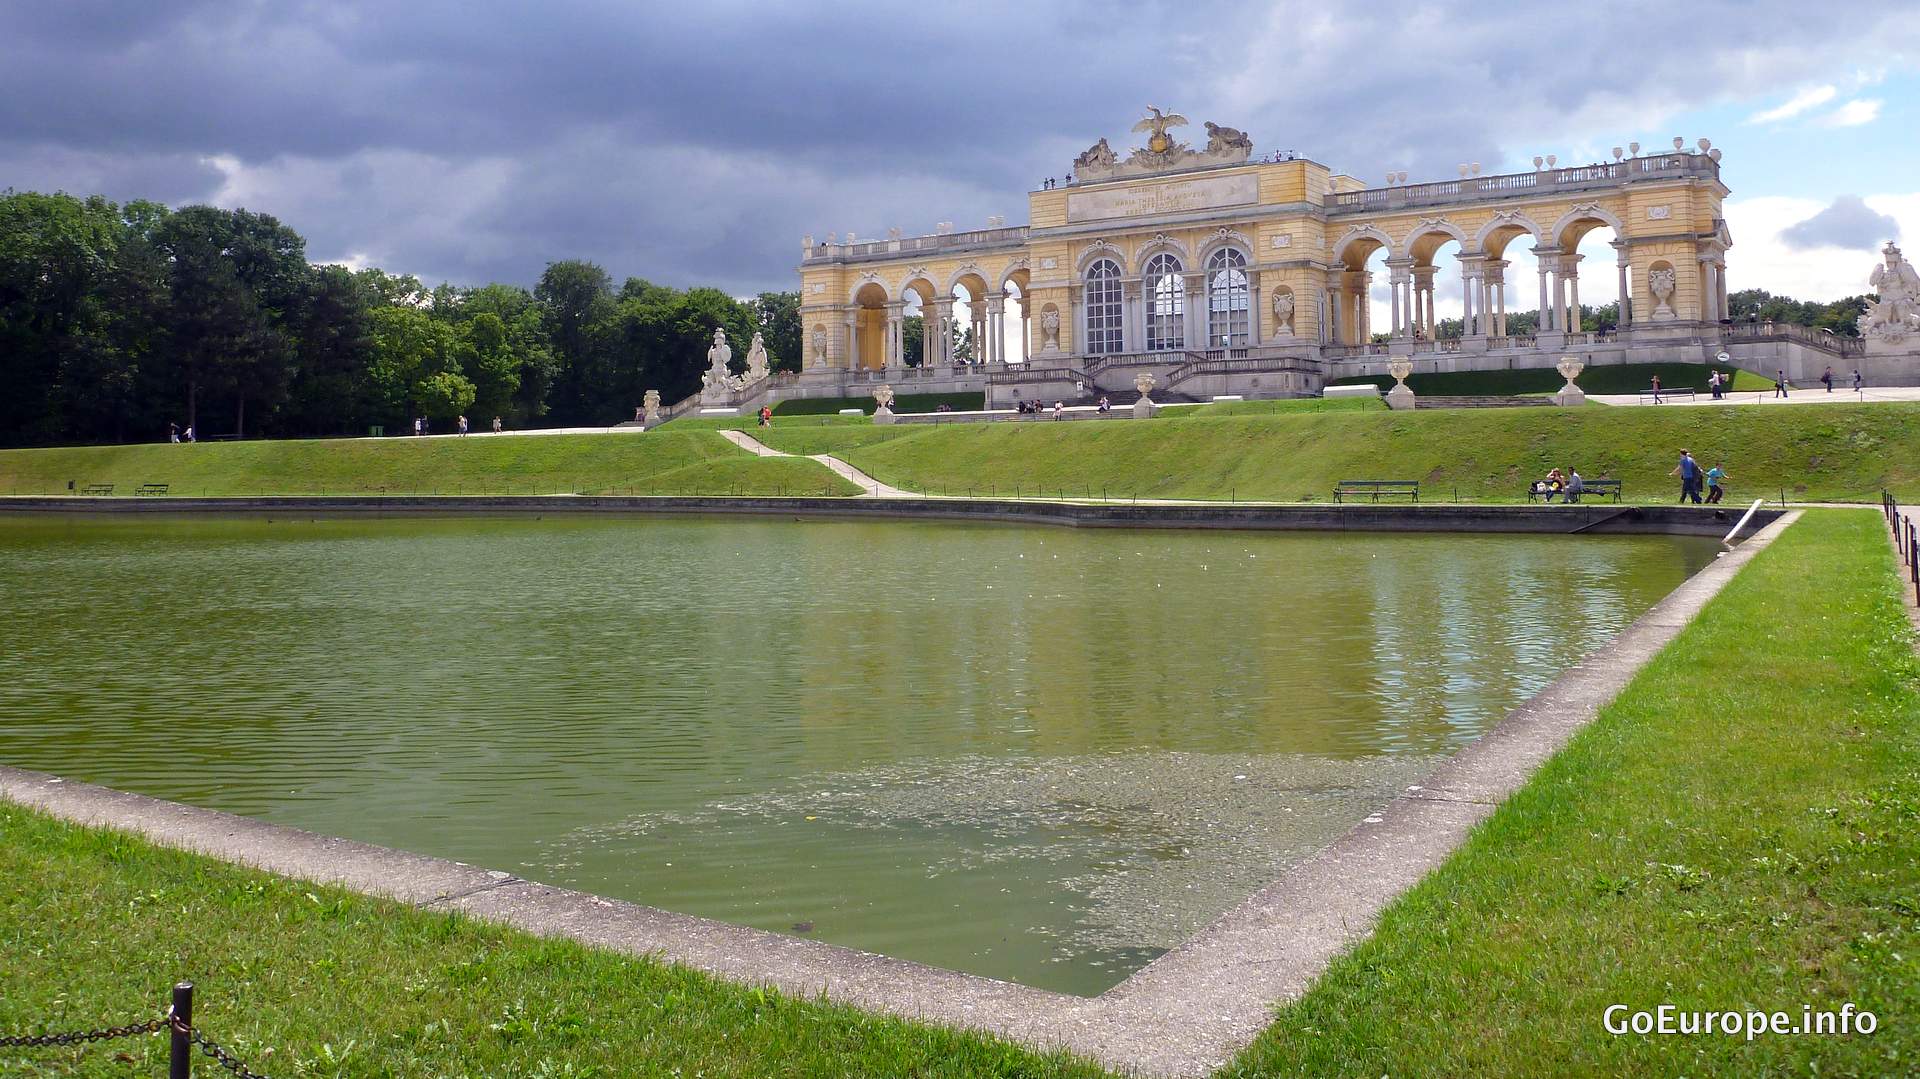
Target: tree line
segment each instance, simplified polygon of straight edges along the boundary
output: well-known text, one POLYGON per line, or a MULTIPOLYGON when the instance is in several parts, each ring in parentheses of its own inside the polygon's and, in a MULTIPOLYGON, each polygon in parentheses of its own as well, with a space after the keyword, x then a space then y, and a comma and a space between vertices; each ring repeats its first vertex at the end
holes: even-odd
POLYGON ((742 302, 714 288, 675 289, 632 277, 616 288, 605 270, 581 259, 550 262, 533 290, 506 284, 428 288, 413 276, 308 263, 303 237, 268 214, 205 207, 9 191, 0 192, 0 387, 0 445, 160 440, 171 423, 196 426, 201 436, 288 437, 362 434, 375 425, 399 432, 417 415, 444 424, 462 413, 484 428, 495 415, 511 426, 605 425, 629 418, 648 388, 670 402, 697 391, 714 327, 726 328, 740 371, 753 333, 762 332, 773 368, 799 370, 802 346, 797 292, 770 292, 742 302))

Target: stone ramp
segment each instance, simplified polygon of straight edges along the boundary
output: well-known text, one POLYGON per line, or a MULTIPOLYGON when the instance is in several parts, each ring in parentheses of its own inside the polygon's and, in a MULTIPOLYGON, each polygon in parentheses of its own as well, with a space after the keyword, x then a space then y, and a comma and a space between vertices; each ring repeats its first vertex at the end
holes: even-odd
MULTIPOLYGON (((827 454, 806 455, 806 458, 821 464, 836 474, 862 488, 862 494, 857 497, 922 498, 921 494, 892 487, 881 482, 839 459, 827 454)), ((781 457, 798 456, 773 449, 744 431, 723 428, 719 433, 735 445, 760 457, 781 457)))

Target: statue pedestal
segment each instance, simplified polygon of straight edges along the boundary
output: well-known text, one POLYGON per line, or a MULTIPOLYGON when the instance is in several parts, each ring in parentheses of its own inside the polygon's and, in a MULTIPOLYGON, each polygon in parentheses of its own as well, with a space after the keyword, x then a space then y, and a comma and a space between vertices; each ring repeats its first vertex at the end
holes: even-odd
POLYGON ((1395 410, 1413 410, 1416 406, 1416 397, 1413 391, 1403 383, 1399 383, 1384 396, 1389 408, 1395 410))
POLYGON ((1586 397, 1583 391, 1576 386, 1566 386, 1554 395, 1553 401, 1559 407, 1570 407, 1584 405, 1586 397))
POLYGON ((872 422, 877 425, 891 425, 897 422, 896 414, 887 405, 881 405, 872 416, 872 422))
POLYGON ((1134 402, 1132 406, 1132 416, 1136 419, 1149 419, 1154 417, 1159 409, 1158 405, 1149 398, 1143 396, 1134 402))

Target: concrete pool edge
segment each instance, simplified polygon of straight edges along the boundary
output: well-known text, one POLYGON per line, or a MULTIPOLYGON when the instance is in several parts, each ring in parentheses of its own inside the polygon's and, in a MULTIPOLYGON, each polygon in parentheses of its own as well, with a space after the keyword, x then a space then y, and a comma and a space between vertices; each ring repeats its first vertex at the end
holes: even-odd
POLYGON ((1449 857, 1470 832, 1627 684, 1743 566, 1799 516, 1790 512, 1680 585, 1609 642, 1581 660, 1426 779, 1132 977, 1095 999, 1068 996, 775 933, 663 911, 521 880, 516 876, 0 766, 0 796, 79 824, 128 830, 167 845, 433 909, 456 910, 539 935, 562 936, 623 953, 654 956, 736 981, 770 985, 803 997, 824 993, 836 1001, 933 1023, 982 1030, 1043 1048, 1062 1047, 1123 1071, 1171 1075, 1201 1074, 1227 1061, 1271 1022, 1273 1005, 1298 997, 1336 955, 1366 937, 1383 908, 1449 857))
MULTIPOLYGON (((96 514, 101 515, 310 513, 352 515, 630 514, 644 516, 784 516, 811 519, 882 519, 972 521, 1080 527, 1442 532, 1725 535, 1745 510, 1737 506, 1694 507, 1605 503, 1496 505, 1398 503, 1326 504, 1143 502, 950 498, 865 498, 563 495, 541 496, 420 496, 362 497, 305 496, 122 498, 17 495, 0 497, 0 514, 96 514)), ((1761 528, 1787 511, 1761 508, 1750 527, 1761 528)))

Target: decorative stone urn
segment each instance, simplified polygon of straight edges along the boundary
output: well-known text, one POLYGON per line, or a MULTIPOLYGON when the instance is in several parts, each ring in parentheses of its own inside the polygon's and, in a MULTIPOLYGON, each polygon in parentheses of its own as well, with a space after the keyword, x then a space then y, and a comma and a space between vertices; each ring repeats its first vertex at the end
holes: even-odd
POLYGON ((873 391, 873 396, 877 403, 877 407, 872 419, 875 424, 888 425, 896 422, 896 414, 889 408, 895 396, 895 392, 891 386, 882 384, 873 391))
POLYGON ((648 427, 655 426, 661 422, 660 409, 661 396, 657 389, 648 389, 643 396, 643 424, 648 427))
POLYGON ((1137 419, 1151 418, 1156 414, 1158 407, 1151 399, 1149 395, 1156 382, 1155 375, 1144 372, 1135 376, 1134 385, 1140 396, 1133 405, 1133 417, 1137 419))
POLYGON ((1582 405, 1585 401, 1585 394, 1574 382, 1584 369, 1584 363, 1573 356, 1563 356, 1556 365, 1556 369, 1566 380, 1566 385, 1555 394, 1553 399, 1556 405, 1567 407, 1582 405))
POLYGON ((1396 380, 1396 384, 1386 395, 1386 400, 1390 409, 1399 410, 1410 410, 1415 408, 1415 394, 1406 384, 1405 380, 1413 373, 1413 364, 1406 360, 1395 360, 1388 365, 1389 374, 1396 380))

